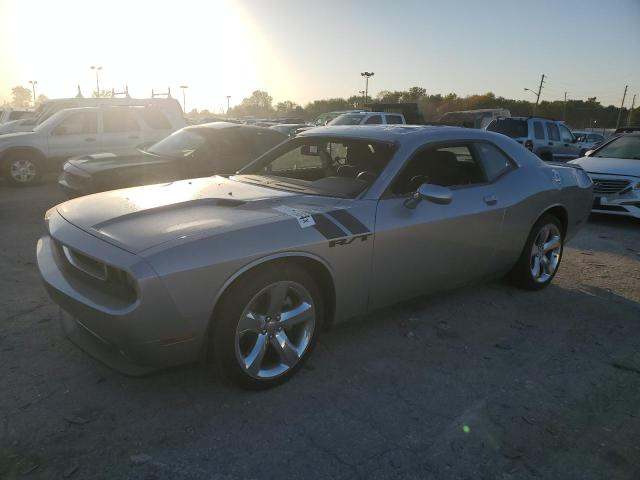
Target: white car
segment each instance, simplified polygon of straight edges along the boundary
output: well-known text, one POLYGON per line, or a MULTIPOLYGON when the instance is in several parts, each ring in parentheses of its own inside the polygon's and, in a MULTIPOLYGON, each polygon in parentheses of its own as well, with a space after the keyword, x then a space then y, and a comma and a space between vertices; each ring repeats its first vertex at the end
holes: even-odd
POLYGON ((157 142, 177 130, 186 126, 182 115, 174 115, 154 107, 105 106, 99 107, 72 108, 57 112, 28 132, 19 132, 0 136, 0 160, 1 174, 10 182, 17 185, 27 185, 33 183, 45 172, 60 170, 63 163, 69 158, 74 156, 107 152, 120 156, 135 154, 138 148, 146 144, 157 142))
POLYGON ((404 116, 399 113, 377 112, 362 111, 360 112, 351 112, 340 115, 326 124, 329 126, 336 126, 343 125, 347 126, 360 125, 391 124, 406 124, 404 116))
POLYGON ((581 166, 593 180, 594 202, 592 211, 594 212, 628 216, 640 218, 640 132, 621 135, 610 140, 596 150, 587 152, 587 156, 569 162, 581 166))

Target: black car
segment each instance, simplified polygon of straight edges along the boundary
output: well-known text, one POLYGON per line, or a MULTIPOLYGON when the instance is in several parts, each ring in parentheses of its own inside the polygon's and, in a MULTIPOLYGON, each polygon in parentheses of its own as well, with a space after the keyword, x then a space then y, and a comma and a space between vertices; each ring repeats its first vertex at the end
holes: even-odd
POLYGON ((119 156, 109 153, 94 154, 70 159, 64 165, 59 184, 68 196, 78 196, 108 190, 221 174, 232 174, 245 166, 263 153, 287 139, 286 135, 272 129, 224 122, 216 122, 207 124, 186 127, 145 149, 135 156, 119 156))

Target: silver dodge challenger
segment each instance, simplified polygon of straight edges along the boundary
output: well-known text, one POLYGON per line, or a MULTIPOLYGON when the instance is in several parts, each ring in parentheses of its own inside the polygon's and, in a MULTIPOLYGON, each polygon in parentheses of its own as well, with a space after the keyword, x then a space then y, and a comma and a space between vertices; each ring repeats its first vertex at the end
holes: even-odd
POLYGON ((506 274, 521 288, 537 290, 549 284, 558 270, 564 245, 587 220, 593 201, 591 178, 578 166, 545 163, 508 137, 487 131, 439 126, 362 126, 314 128, 274 148, 234 175, 209 177, 100 193, 64 202, 45 213, 47 232, 38 242, 37 256, 40 272, 51 298, 60 306, 61 323, 68 337, 86 352, 123 373, 135 375, 204 358, 240 387, 256 389, 274 386, 290 378, 309 356, 323 328, 403 300, 506 274))

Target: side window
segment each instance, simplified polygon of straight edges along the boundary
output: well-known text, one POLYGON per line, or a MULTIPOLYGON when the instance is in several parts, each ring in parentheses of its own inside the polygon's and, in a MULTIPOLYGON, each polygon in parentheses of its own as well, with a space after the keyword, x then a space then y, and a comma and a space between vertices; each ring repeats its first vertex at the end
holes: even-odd
POLYGON ((558 127, 555 123, 547 122, 546 123, 547 130, 548 136, 550 141, 560 141, 560 136, 559 132, 558 127))
POLYGON ((534 128, 534 133, 535 139, 541 140, 545 140, 544 129, 542 123, 543 122, 535 121, 533 122, 534 128))
POLYGON ((418 151, 409 161, 404 170, 400 173, 391 186, 391 191, 395 194, 406 194, 416 191, 421 184, 426 183, 450 187, 458 187, 487 182, 486 178, 478 161, 469 145, 453 145, 428 148, 418 151))
POLYGON ((574 138, 572 134, 569 129, 562 125, 559 126, 560 132, 560 134, 562 142, 567 143, 572 143, 574 138))
POLYGON ((599 142, 603 141, 604 138, 600 135, 591 134, 587 136, 588 140, 588 141, 595 142, 599 142))
POLYGON ((149 127, 153 129, 164 130, 169 130, 173 128, 170 123, 166 117, 161 111, 157 110, 147 109, 142 110, 142 116, 145 122, 149 127))
POLYGON ((403 124, 402 119, 400 116, 396 115, 388 115, 387 114, 386 119, 387 124, 403 124))
POLYGON ((281 143, 286 139, 276 132, 264 132, 260 131, 255 134, 249 134, 249 138, 253 145, 255 153, 254 157, 256 158, 272 148, 277 145, 281 143))
POLYGON ((512 162, 502 151, 492 144, 482 142, 474 145, 484 168, 488 181, 493 181, 509 169, 513 168, 514 164, 512 162))
POLYGON ((97 112, 78 112, 71 114, 59 123, 51 133, 55 135, 67 135, 90 134, 97 134, 97 112))
POLYGON ((370 117, 363 123, 366 124, 380 124, 382 123, 382 119, 380 115, 374 115, 370 117))
POLYGON ((104 133, 114 133, 136 131, 141 129, 135 118, 134 113, 127 109, 117 110, 105 110, 103 113, 103 129, 104 133))

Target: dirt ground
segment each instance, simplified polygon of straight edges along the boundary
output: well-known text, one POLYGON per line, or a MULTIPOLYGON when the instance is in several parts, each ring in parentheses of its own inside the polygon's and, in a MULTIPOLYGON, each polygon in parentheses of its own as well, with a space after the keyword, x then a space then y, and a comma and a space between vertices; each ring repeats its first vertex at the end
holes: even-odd
POLYGON ((547 290, 534 293, 517 290, 502 281, 465 288, 440 297, 425 298, 378 313, 356 323, 338 327, 323 335, 309 363, 291 382, 270 391, 250 393, 226 385, 197 365, 138 379, 124 377, 89 358, 64 337, 55 319, 57 310, 42 288, 35 261, 35 244, 42 231, 44 210, 64 200, 53 181, 33 188, 21 189, 0 185, 0 478, 147 479, 357 478, 376 479, 640 479, 640 222, 621 218, 592 217, 581 233, 566 247, 559 274, 547 290))

